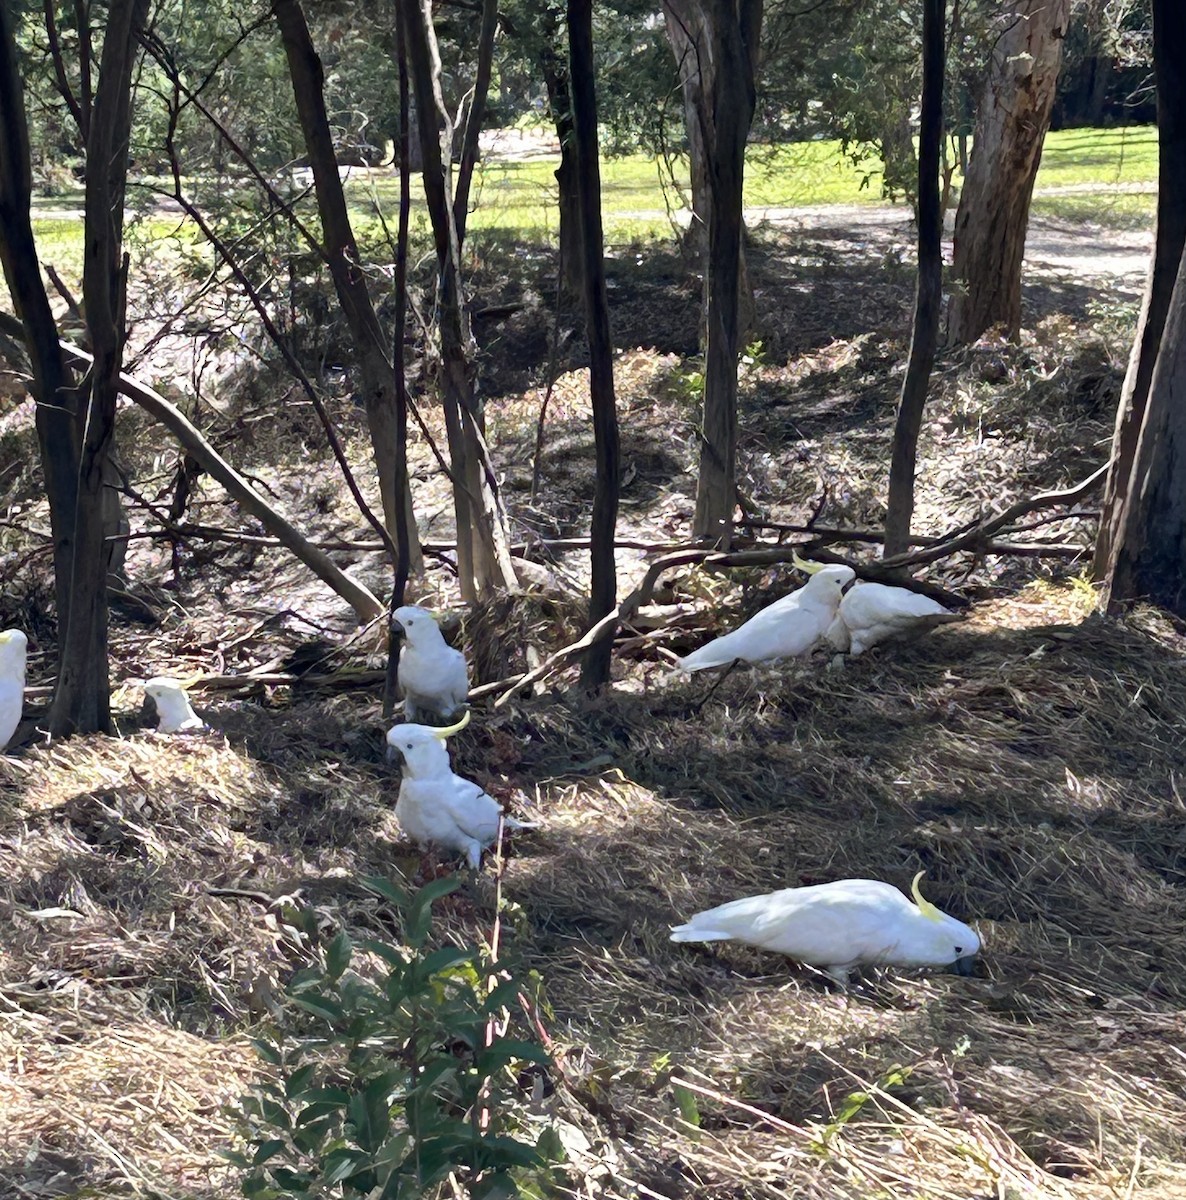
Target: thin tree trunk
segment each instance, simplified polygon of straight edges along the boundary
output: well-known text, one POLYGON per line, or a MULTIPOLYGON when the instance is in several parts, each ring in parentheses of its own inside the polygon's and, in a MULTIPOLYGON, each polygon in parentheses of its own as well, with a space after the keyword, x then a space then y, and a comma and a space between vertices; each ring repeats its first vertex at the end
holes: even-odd
POLYGON ((1181 259, 1149 391, 1133 467, 1132 478, 1118 526, 1111 567, 1104 590, 1104 602, 1111 608, 1135 599, 1147 599, 1186 619, 1186 254, 1181 259))
POLYGON ((481 25, 479 35, 478 54, 473 91, 465 126, 454 194, 453 209, 459 245, 464 239, 469 212, 468 208, 472 177, 478 159, 480 134, 486 106, 492 71, 494 46, 498 22, 498 0, 483 0, 481 25))
POLYGON ((1092 573, 1100 581, 1111 573, 1113 550, 1128 494, 1137 445, 1175 281, 1186 244, 1186 73, 1175 66, 1186 61, 1186 5, 1158 2, 1153 8, 1153 36, 1157 94, 1159 157, 1159 178, 1155 245, 1136 334, 1117 412, 1110 469, 1106 484, 1092 573))
MULTIPOLYGON (((701 0, 699 28, 705 32, 696 43, 702 100, 699 110, 709 148, 710 210, 708 272, 709 286, 703 424, 694 532, 727 548, 731 541, 735 488, 737 424, 737 365, 741 339, 739 292, 742 264, 744 154, 755 105, 754 70, 762 6, 757 0, 701 0)), ((689 6, 682 0, 668 0, 668 9, 677 9, 689 29, 689 6)))
POLYGON ((558 186, 560 279, 565 290, 572 296, 580 295, 582 288, 582 244, 577 186, 576 146, 573 124, 571 91, 568 66, 555 50, 554 43, 558 31, 552 26, 550 37, 546 34, 539 56, 541 73, 544 79, 552 121, 560 144, 561 160, 554 174, 558 186))
POLYGON ((914 487, 918 439, 939 337, 942 290, 942 213, 939 176, 943 134, 942 106, 945 70, 945 0, 923 0, 923 52, 918 175, 918 278, 913 331, 908 365, 897 412, 892 445, 883 558, 906 551, 914 505, 914 487))
POLYGON ((77 401, 58 344, 58 333, 42 278, 31 226, 32 177, 29 136, 22 85, 16 59, 14 13, 10 6, 0 3, 0 259, 32 367, 36 427, 49 508, 55 575, 56 608, 60 618, 69 611, 70 583, 77 490, 78 456, 74 417, 77 401))
MULTIPOLYGON (((569 0, 567 5, 576 154, 587 340, 590 352, 590 383, 596 458, 596 477, 591 524, 591 584, 589 618, 591 627, 616 608, 615 533, 619 494, 620 455, 613 371, 613 354, 604 263, 592 25, 592 0, 569 0)), ((611 626, 587 651, 582 667, 582 684, 593 689, 609 682, 614 630, 611 626)))
POLYGON ((298 115, 313 176, 325 247, 324 251, 344 318, 350 330, 362 379, 362 388, 386 527, 394 541, 399 527, 398 507, 404 509, 411 570, 419 570, 422 562, 406 470, 400 475, 397 460, 398 419, 395 377, 382 328, 371 300, 349 216, 325 104, 323 69, 298 0, 274 0, 272 5, 287 57, 298 115), (403 491, 402 505, 396 503, 399 491, 403 491))
POLYGON ((953 273, 962 285, 952 293, 948 317, 948 341, 953 344, 973 343, 992 326, 1001 325, 1011 339, 1019 335, 1021 323, 1021 273, 1032 192, 1053 104, 1069 16, 1070 0, 1015 0, 1010 24, 995 46, 986 89, 978 111, 968 172, 955 219, 953 273))
POLYGON ((88 142, 84 227, 83 292, 87 324, 93 350, 93 362, 88 375, 89 391, 79 461, 69 608, 65 631, 59 634, 59 670, 47 726, 53 735, 110 730, 110 701, 107 649, 108 625, 107 592, 110 553, 107 545, 104 496, 108 458, 113 441, 125 329, 126 259, 122 248, 123 218, 131 118, 131 83, 137 37, 147 15, 148 0, 113 0, 109 6, 88 142))
POLYGON ((400 0, 405 6, 409 67, 415 97, 423 160, 424 191, 432 225, 439 266, 439 292, 438 296, 442 399, 452 465, 459 580, 463 598, 470 603, 493 590, 517 586, 492 466, 484 436, 484 425, 473 380, 471 337, 463 307, 458 238, 451 200, 451 163, 442 150, 442 141, 451 141, 451 126, 440 90, 440 62, 433 25, 431 0, 400 0))

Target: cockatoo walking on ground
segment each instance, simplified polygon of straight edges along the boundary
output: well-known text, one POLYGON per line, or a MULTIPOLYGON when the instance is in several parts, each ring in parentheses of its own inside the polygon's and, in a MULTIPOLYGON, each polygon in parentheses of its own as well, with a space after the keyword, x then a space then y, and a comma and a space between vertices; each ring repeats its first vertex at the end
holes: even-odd
POLYGON ((735 630, 715 639, 680 660, 676 671, 691 672, 728 665, 738 661, 759 664, 805 655, 822 639, 833 622, 842 598, 843 588, 855 578, 855 572, 847 566, 808 564, 796 559, 798 566, 812 573, 803 587, 769 605, 735 630))
POLYGON ((841 653, 847 652, 854 657, 881 641, 923 632, 938 625, 960 620, 960 614, 951 612, 931 598, 905 588, 869 582, 858 582, 843 596, 837 613, 826 634, 828 642, 841 653))
POLYGON ((961 974, 969 974, 981 944, 976 932, 924 899, 919 889, 920 871, 911 884, 914 904, 889 883, 860 879, 849 879, 740 899, 694 915, 687 923, 672 928, 671 941, 682 942, 734 940, 766 950, 778 952, 824 971, 843 986, 853 968, 863 965, 951 967, 961 974))
POLYGON ((23 713, 23 698, 26 676, 27 636, 17 628, 0 632, 0 751, 5 748, 15 732, 23 713))
POLYGON ((399 657, 397 680, 404 697, 404 713, 407 721, 414 722, 422 710, 448 720, 466 703, 469 687, 466 661, 463 654, 446 643, 435 620, 427 610, 416 606, 403 606, 392 613, 392 625, 406 638, 399 657))
POLYGON ((157 732, 169 734, 204 731, 207 727, 205 722, 194 712, 183 684, 178 680, 167 677, 156 677, 144 683, 144 694, 153 702, 158 718, 157 732))
POLYGON ((481 853, 496 840, 500 817, 506 829, 522 829, 534 826, 504 816, 500 804, 475 783, 462 778, 452 771, 446 739, 465 727, 470 715, 468 711, 456 725, 442 728, 407 723, 393 726, 386 735, 388 746, 403 757, 403 776, 395 810, 397 821, 407 836, 420 845, 432 844, 463 853, 469 866, 476 870, 480 864, 481 853))

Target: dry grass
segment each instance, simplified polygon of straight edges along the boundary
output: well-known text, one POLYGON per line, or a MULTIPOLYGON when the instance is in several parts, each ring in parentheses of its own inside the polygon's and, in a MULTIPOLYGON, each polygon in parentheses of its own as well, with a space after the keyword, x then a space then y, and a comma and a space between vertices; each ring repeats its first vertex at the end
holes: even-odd
MULTIPOLYGON (((1039 586, 909 646, 881 649, 835 673, 818 664, 731 677, 698 714, 706 683, 667 684, 646 668, 598 704, 547 695, 480 718, 456 746, 461 767, 543 827, 518 838, 506 871, 510 954, 544 976, 563 1083, 553 1108, 575 1150, 571 1173, 603 1196, 1176 1196, 1186 1184, 1186 1018, 1181 712, 1186 710, 1186 643, 1152 612, 1119 623, 1085 615, 1082 590, 1039 586), (977 922, 987 944, 981 978, 872 978, 845 998, 804 969, 742 948, 673 946, 666 926, 692 911, 745 893, 857 874, 903 882, 923 867, 935 902, 977 922), (699 1088, 700 1129, 682 1125, 672 1077, 699 1088)), ((390 813, 394 782, 379 759, 376 700, 362 695, 206 708, 221 733, 186 741, 144 733, 31 750, 5 766, 0 876, 7 938, 0 960, 0 1099, 6 1115, 0 1174, 12 1195, 133 1192, 198 1197, 234 1194, 214 1155, 233 1135, 220 1106, 245 1087, 254 1068, 244 1042, 297 953, 275 911, 247 898, 209 895, 209 885, 305 896, 347 927, 373 927, 372 909, 351 881, 362 873, 414 876, 421 862, 400 843, 390 813)), ((443 936, 482 936, 493 916, 488 874, 444 907, 443 936)))
MULTIPOLYGON (((1186 754, 1186 640, 1154 612, 1105 621, 1061 564, 961 557, 938 576, 978 597, 968 620, 830 672, 823 662, 732 675, 702 708, 710 682, 672 683, 645 645, 619 659, 614 690, 592 703, 560 686, 496 711, 483 707, 454 747, 459 767, 541 828, 516 836, 504 879, 507 954, 544 979, 559 1088, 545 1104, 572 1156, 563 1195, 684 1200, 1176 1197, 1186 1193, 1186 754), (905 882, 925 867, 929 896, 982 930, 986 946, 980 978, 880 976, 840 996, 811 971, 741 948, 673 946, 666 929, 695 910, 747 893, 856 875, 905 882)), ((246 1043, 302 952, 272 898, 300 894, 331 924, 373 934, 379 919, 354 881, 365 873, 419 879, 426 865, 397 835, 369 642, 348 642, 349 621, 301 571, 272 549, 198 541, 179 550, 148 540, 133 542, 132 578, 164 615, 155 629, 121 617, 113 640, 121 736, 31 747, 0 766, 0 1196, 134 1196, 221 1200, 238 1190, 216 1155, 235 1135, 223 1108, 260 1069, 246 1043), (333 693, 262 686, 233 702, 215 693, 197 698, 216 734, 166 739, 138 728, 136 677, 280 665, 314 636, 329 639, 329 664, 358 672, 359 687, 333 693)), ((905 351, 912 280, 886 245, 837 255, 820 233, 755 250, 765 345, 743 378, 744 485, 754 505, 773 520, 802 521, 827 484, 826 522, 878 523, 887 439, 905 351)), ((923 447, 919 524, 932 532, 1088 471, 1102 458, 1124 343, 1048 321, 1015 347, 986 344, 941 359, 923 447)), ((622 534, 661 543, 682 535, 691 509, 696 427, 685 341, 695 339, 696 289, 660 276, 674 264, 657 257, 636 280, 629 263, 613 263, 617 335, 631 350, 619 363, 626 461, 622 534)), ((585 385, 579 362, 566 361, 553 400, 540 497, 527 496, 539 388, 491 399, 492 436, 519 535, 582 533, 591 483, 585 385)), ((319 537, 369 537, 331 477, 309 411, 245 388, 203 426, 319 537)), ((550 560, 560 587, 466 614, 464 641, 485 675, 518 671, 580 627, 583 554, 550 560)), ((44 553, 4 526, 5 616, 33 633, 32 682, 53 670, 44 553)), ((694 601, 702 625, 722 626, 789 586, 785 571, 673 576, 662 599, 694 601)), ((482 344, 538 383, 549 319, 537 304, 516 315, 482 344)), ((440 937, 485 937, 495 914, 489 869, 441 905, 440 937)), ((132 414, 127 450, 143 493, 167 506, 173 457, 132 414)), ((447 537, 451 518, 443 481, 418 444, 416 494, 428 537, 447 537)), ((34 478, 16 470, 3 477, 5 503, 33 528, 45 524, 34 478)), ((190 517, 238 528, 242 518, 201 480, 190 517)), ((355 454, 366 447, 361 414, 340 396, 332 407, 355 454)), ((456 604, 447 572, 435 569, 411 599, 456 604)), ((374 555, 334 552, 380 591, 387 583, 374 555)), ((31 457, 28 428, 0 430, 10 458, 31 457)), ((1041 533, 1087 543, 1082 520, 1041 533)), ((623 583, 639 574, 642 552, 622 552, 623 583)))

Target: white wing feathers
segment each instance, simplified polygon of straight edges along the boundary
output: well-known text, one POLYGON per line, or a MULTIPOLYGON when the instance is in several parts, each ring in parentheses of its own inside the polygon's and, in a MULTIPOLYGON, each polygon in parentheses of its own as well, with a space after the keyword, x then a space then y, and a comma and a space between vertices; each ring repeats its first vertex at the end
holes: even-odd
POLYGON ((824 637, 834 618, 840 601, 843 586, 855 576, 851 569, 841 566, 828 566, 814 574, 805 586, 767 606, 737 629, 714 640, 680 660, 678 671, 691 672, 727 665, 737 660, 749 663, 764 663, 805 655, 824 637))
POLYGON ((921 632, 939 625, 962 619, 960 614, 950 612, 933 599, 908 589, 875 583, 856 583, 840 602, 838 613, 827 632, 827 639, 839 652, 849 651, 854 657, 881 641, 921 632))

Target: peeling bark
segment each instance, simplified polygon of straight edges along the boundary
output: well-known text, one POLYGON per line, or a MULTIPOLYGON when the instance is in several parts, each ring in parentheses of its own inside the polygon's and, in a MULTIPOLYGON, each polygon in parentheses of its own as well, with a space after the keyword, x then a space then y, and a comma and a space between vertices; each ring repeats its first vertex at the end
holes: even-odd
POLYGON ((1009 337, 1018 337, 1021 325, 1021 273, 1032 192, 1053 104, 1069 17, 1070 0, 1015 0, 1008 24, 994 48, 988 81, 977 115, 971 157, 955 220, 953 275, 960 282, 952 296, 948 314, 948 341, 952 344, 972 344, 993 326, 1002 326, 1009 337))

